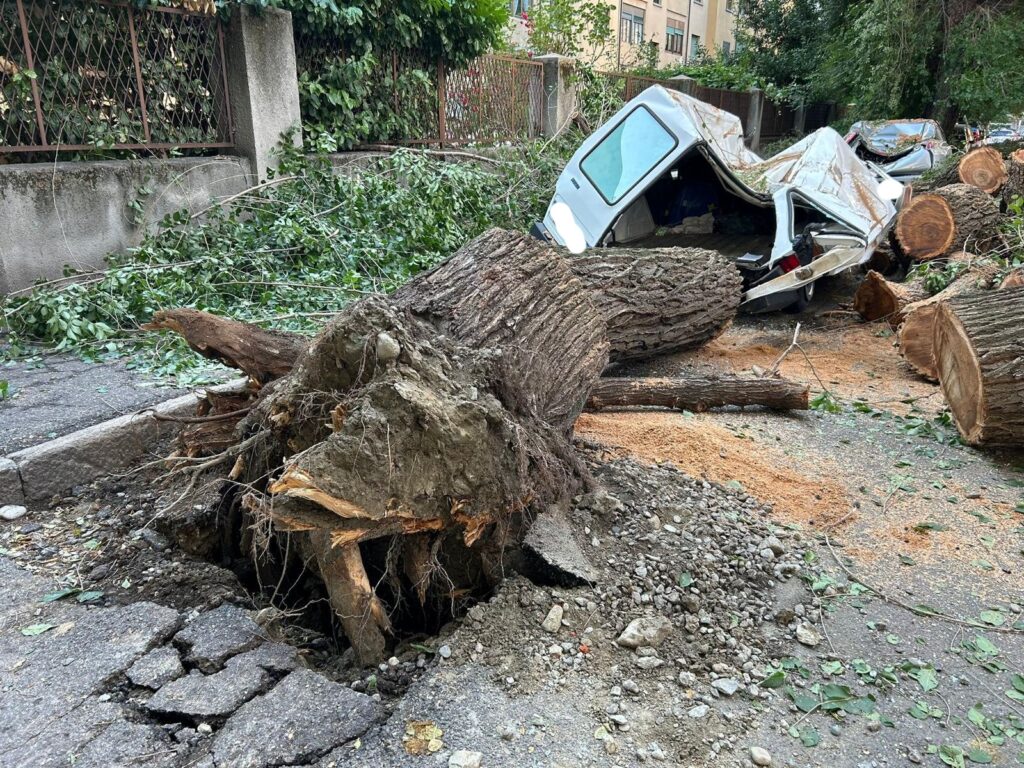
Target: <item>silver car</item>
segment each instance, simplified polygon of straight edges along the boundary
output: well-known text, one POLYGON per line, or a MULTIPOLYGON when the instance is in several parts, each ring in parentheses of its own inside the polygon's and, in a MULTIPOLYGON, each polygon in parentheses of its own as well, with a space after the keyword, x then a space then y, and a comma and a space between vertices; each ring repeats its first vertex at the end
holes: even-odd
POLYGON ((891 176, 903 182, 914 180, 951 155, 954 149, 945 142, 940 126, 933 120, 916 119, 910 120, 875 121, 860 121, 853 124, 846 137, 846 141, 862 159, 875 163, 891 176))
POLYGON ((544 220, 534 225, 534 235, 575 250, 629 244, 634 247, 696 246, 715 250, 734 259, 744 278, 743 306, 750 312, 805 306, 813 296, 815 280, 855 266, 870 257, 894 221, 897 210, 894 201, 905 199, 906 187, 861 161, 834 130, 824 127, 766 161, 746 148, 740 118, 682 93, 653 86, 637 96, 583 142, 561 174, 544 220))

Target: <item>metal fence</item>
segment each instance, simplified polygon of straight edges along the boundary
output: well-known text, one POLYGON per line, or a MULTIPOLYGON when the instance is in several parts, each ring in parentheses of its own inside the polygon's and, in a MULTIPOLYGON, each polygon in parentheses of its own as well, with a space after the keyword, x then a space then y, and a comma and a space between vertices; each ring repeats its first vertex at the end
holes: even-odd
MULTIPOLYGON (((364 141, 369 144, 440 145, 486 144, 539 138, 543 128, 543 64, 494 54, 480 56, 465 67, 453 67, 413 50, 379 52, 374 56, 372 72, 361 78, 363 90, 361 102, 343 121, 358 124, 362 115, 370 122, 364 141)), ((309 85, 320 80, 323 86, 346 90, 358 69, 332 41, 308 33, 296 34, 296 56, 300 79, 304 123, 332 131, 334 106, 319 96, 321 89, 309 85)))
POLYGON ((218 19, 179 8, 159 7, 140 11, 126 3, 101 0, 70 2, 59 0, 0 0, 0 153, 13 153, 118 149, 199 149, 233 147, 232 125, 227 93, 223 31, 218 19))

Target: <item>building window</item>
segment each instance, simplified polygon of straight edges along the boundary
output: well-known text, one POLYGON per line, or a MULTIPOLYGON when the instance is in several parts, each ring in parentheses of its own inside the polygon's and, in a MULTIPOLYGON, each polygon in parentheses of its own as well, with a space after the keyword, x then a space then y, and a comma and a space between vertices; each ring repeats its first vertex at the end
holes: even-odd
POLYGON ((685 54, 685 28, 674 26, 673 22, 668 22, 666 29, 666 33, 665 48, 666 52, 681 55, 685 54))
POLYGON ((521 18, 530 11, 531 4, 531 0, 511 0, 511 10, 513 18, 521 18))
POLYGON ((653 0, 653 4, 660 7, 662 4, 662 0, 653 0))
POLYGON ((639 9, 628 6, 623 6, 620 22, 620 41, 628 43, 642 43, 644 40, 644 11, 639 9))
POLYGON ((725 5, 727 12, 736 13, 737 8, 736 5, 736 0, 727 0, 725 5))
POLYGON ((698 56, 701 50, 701 39, 699 35, 691 34, 690 39, 690 59, 694 58, 698 56))
POLYGON ((731 52, 731 44, 727 41, 723 41, 722 46, 722 52, 723 56, 728 57, 731 52))

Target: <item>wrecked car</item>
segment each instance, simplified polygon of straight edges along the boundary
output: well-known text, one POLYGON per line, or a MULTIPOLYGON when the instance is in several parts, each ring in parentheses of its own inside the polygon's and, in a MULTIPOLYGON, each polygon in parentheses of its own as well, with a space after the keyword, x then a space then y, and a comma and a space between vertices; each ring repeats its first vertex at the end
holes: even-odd
POLYGON ((836 131, 824 127, 766 161, 745 147, 740 118, 684 94, 653 85, 636 97, 584 141, 560 175, 544 220, 534 225, 534 235, 574 250, 628 244, 632 247, 696 246, 718 251, 736 262, 744 281, 743 309, 753 312, 789 308, 801 309, 812 299, 818 278, 836 274, 868 259, 887 232, 897 214, 895 204, 908 190, 885 174, 861 162, 836 131))
POLYGON ((912 181, 949 157, 954 150, 946 142, 939 126, 934 120, 916 119, 914 120, 870 121, 860 121, 853 124, 846 136, 846 141, 862 159, 875 163, 891 176, 903 182, 912 181))

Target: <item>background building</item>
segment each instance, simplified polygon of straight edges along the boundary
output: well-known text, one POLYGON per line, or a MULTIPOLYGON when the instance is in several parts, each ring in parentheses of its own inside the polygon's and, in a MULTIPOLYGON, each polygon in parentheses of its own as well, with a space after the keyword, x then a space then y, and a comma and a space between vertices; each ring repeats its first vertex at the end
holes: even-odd
MULTIPOLYGON (((654 43, 657 47, 657 62, 660 67, 690 61, 700 49, 728 54, 735 50, 735 30, 738 0, 605 0, 610 7, 612 28, 618 43, 599 65, 605 69, 628 68, 645 62, 641 44, 654 43)), ((526 32, 522 16, 544 0, 510 0, 514 41, 525 44, 526 32)))

